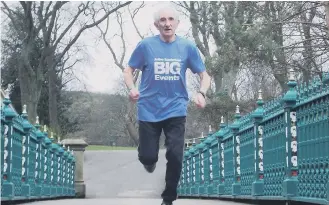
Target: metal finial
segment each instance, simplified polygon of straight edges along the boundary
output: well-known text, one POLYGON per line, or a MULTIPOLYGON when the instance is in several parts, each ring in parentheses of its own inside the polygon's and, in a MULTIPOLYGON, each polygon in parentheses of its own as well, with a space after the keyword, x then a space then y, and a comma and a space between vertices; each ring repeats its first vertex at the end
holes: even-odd
POLYGON ((65 144, 63 142, 62 147, 65 148, 65 144))
POLYGON ((195 143, 195 138, 193 138, 193 143, 195 143))
POLYGON ((58 135, 58 144, 60 141, 60 137, 58 135))
POLYGON ((204 136, 202 131, 201 136, 202 139, 204 136))
POLYGON ((224 122, 224 118, 225 117, 221 116, 221 124, 225 123, 224 122))
POLYGON ((262 91, 261 88, 258 92, 258 100, 262 100, 263 99, 262 96, 262 91))
POLYGON ((44 132, 47 132, 47 127, 48 126, 44 125, 44 132))
POLYGON ((291 68, 289 71, 289 81, 295 81, 294 70, 291 68))
POLYGON ((240 113, 239 109, 239 105, 237 105, 236 108, 236 114, 239 114, 240 113))
POLYGON ((210 124, 209 127, 209 133, 212 132, 212 129, 210 124))
POLYGON ((53 133, 52 131, 51 133, 51 138, 53 139, 54 138, 53 133))
POLYGON ((27 114, 27 107, 25 103, 23 106, 23 111, 22 112, 23 114, 27 114))
POLYGON ((70 147, 68 145, 67 151, 70 152, 70 147))
POLYGON ((36 116, 36 124, 39 124, 39 116, 36 116))

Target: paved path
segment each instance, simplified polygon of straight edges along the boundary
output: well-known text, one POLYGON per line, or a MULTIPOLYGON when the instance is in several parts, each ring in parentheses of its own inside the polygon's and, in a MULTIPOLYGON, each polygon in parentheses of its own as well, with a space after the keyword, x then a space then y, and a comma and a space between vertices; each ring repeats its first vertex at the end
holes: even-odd
POLYGON ((116 151, 106 152, 102 151, 96 152, 86 152, 85 165, 85 181, 87 188, 87 198, 110 198, 127 197, 140 198, 138 197, 147 198, 158 198, 165 184, 164 183, 165 171, 166 163, 163 150, 159 154, 159 163, 158 163, 155 171, 151 174, 146 172, 140 163, 137 158, 137 151, 133 150, 127 151, 116 151))
MULTIPOLYGON (((164 186, 165 168, 166 166, 165 151, 161 150, 159 154, 159 161, 155 171, 151 174, 147 173, 137 159, 137 150, 121 151, 85 151, 84 173, 84 177, 86 185, 86 199, 71 199, 34 202, 28 204, 56 205, 54 204, 67 205, 87 205, 94 203, 98 205, 154 205, 161 204, 161 200, 160 196, 164 186)), ((198 202, 202 205, 237 205, 242 203, 214 200, 198 200, 178 199, 175 203, 175 205, 181 205, 194 204, 198 202)))
MULTIPOLYGON (((154 199, 132 198, 117 198, 115 199, 111 198, 109 199, 73 199, 65 200, 43 201, 30 203, 30 204, 37 205, 90 205, 94 204, 99 205, 160 205, 161 203, 161 199, 154 199)), ((183 199, 179 199, 173 203, 175 204, 173 205, 195 205, 198 203, 201 205, 247 205, 242 203, 213 200, 199 200, 183 199)))

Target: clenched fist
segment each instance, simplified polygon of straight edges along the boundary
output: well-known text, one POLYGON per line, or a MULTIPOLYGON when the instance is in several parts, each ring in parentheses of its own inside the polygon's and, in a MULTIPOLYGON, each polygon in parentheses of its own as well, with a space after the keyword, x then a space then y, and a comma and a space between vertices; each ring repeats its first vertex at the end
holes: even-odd
POLYGON ((135 102, 138 100, 139 96, 139 92, 137 88, 132 88, 130 91, 129 96, 132 101, 135 102))
POLYGON ((195 97, 194 96, 194 101, 196 104, 198 108, 204 108, 206 104, 206 103, 205 99, 201 93, 197 93, 195 97))

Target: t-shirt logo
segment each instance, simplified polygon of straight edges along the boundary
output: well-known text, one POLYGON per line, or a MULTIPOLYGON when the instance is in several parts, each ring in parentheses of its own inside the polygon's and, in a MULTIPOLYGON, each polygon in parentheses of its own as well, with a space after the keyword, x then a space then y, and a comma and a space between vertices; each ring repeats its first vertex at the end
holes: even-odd
POLYGON ((155 80, 180 80, 181 63, 181 59, 177 59, 159 58, 155 58, 154 61, 154 68, 155 80))

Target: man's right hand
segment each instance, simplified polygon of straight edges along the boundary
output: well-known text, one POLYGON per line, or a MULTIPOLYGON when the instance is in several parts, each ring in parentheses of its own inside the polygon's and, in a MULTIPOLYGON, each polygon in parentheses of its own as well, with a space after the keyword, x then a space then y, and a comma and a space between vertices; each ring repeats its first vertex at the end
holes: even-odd
POLYGON ((134 102, 136 102, 138 100, 139 96, 139 92, 137 88, 132 88, 130 91, 129 95, 131 100, 134 102))

